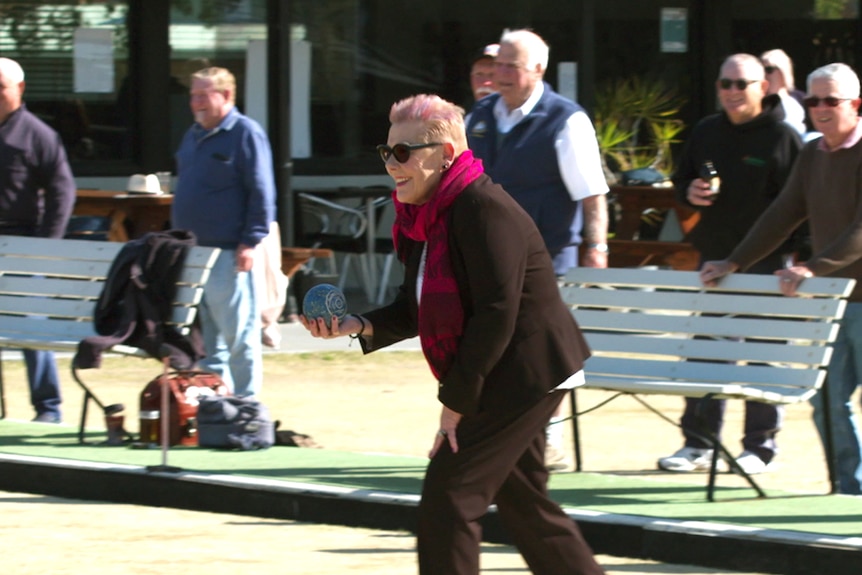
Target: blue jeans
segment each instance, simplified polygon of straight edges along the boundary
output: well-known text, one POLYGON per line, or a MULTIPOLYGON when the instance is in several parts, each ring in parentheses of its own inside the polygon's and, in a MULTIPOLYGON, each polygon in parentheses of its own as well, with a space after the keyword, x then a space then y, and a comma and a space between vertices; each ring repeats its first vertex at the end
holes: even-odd
MULTIPOLYGON (((839 493, 862 495, 862 437, 857 416, 852 413, 851 396, 862 381, 862 317, 862 303, 850 303, 843 318, 830 363, 825 385, 828 386, 833 447, 839 493)), ((824 393, 817 393, 811 400, 815 424, 826 449, 824 436, 825 428, 823 408, 824 393)))
POLYGON ((236 272, 236 254, 234 250, 222 250, 206 284, 200 310, 201 327, 206 356, 199 364, 201 369, 218 374, 233 393, 239 396, 257 395, 260 391, 263 379, 260 308, 254 288, 253 272, 236 272))
POLYGON ((38 416, 45 413, 61 416, 60 407, 61 401, 59 377, 53 352, 24 349, 22 353, 25 360, 30 391, 31 402, 38 416))

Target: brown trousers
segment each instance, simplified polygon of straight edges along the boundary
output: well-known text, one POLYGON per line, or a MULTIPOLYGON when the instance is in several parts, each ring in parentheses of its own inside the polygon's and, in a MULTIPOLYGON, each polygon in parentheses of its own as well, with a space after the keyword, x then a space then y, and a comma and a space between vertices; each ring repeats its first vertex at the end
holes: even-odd
POLYGON ((555 391, 521 412, 501 416, 486 414, 464 417, 457 428, 459 452, 453 455, 446 442, 431 461, 426 472, 419 509, 417 541, 420 575, 478 575, 481 538, 480 518, 486 514, 490 504, 495 503, 501 520, 534 575, 600 575, 604 573, 575 523, 547 494, 548 473, 544 465, 545 428, 553 412, 565 396, 566 391, 555 391))

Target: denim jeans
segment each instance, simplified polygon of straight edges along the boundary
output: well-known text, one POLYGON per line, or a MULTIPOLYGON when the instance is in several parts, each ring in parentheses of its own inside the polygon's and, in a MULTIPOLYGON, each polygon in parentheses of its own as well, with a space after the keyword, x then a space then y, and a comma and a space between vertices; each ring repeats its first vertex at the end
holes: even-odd
POLYGON ((200 310, 201 326, 206 356, 199 364, 201 369, 218 374, 233 393, 239 396, 250 396, 260 393, 263 378, 260 307, 255 291, 253 272, 236 272, 236 250, 222 250, 206 284, 200 310))
MULTIPOLYGON (((839 493, 862 495, 862 437, 857 417, 852 411, 851 396, 862 381, 862 308, 862 303, 849 303, 844 315, 829 366, 825 385, 828 386, 833 446, 839 493)), ((817 393, 811 400, 815 424, 826 449, 824 436, 825 428, 823 408, 824 393, 817 393)))
POLYGON ((22 353, 25 360, 32 404, 37 414, 53 414, 60 417, 60 407, 61 401, 59 377, 53 352, 29 349, 23 349, 22 353))

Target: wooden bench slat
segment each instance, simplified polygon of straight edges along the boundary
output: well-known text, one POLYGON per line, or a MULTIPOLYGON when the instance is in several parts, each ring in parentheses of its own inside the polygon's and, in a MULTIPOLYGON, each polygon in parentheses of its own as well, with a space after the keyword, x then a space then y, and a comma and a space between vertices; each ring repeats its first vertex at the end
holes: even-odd
POLYGON ((715 399, 734 399, 758 401, 775 404, 797 404, 808 400, 817 392, 814 388, 802 388, 782 389, 779 394, 770 388, 760 388, 754 385, 719 384, 715 383, 691 382, 653 381, 645 384, 639 380, 605 379, 597 378, 592 387, 609 391, 625 393, 635 395, 677 395, 698 398, 709 396, 715 399))
MULTIPOLYGON (((566 276, 564 281, 568 283, 656 288, 699 291, 704 289, 697 271, 689 272, 685 271, 619 268, 573 268, 566 276)), ((754 274, 732 274, 725 277, 717 287, 708 289, 713 292, 725 291, 774 294, 778 293, 778 281, 774 276, 754 274)), ((800 295, 836 298, 848 298, 856 283, 848 283, 847 278, 816 277, 807 279, 801 284, 798 291, 800 295)))
POLYGON ((586 338, 591 348, 600 349, 605 356, 610 353, 621 355, 658 355, 721 361, 740 361, 821 366, 827 364, 831 355, 831 349, 827 347, 801 344, 793 345, 782 343, 767 343, 747 341, 717 340, 707 340, 673 337, 642 336, 626 334, 586 333, 586 338))
POLYGON ((718 293, 653 291, 633 290, 587 289, 566 286, 562 288, 563 299, 571 306, 581 306, 637 310, 695 312, 702 314, 762 315, 765 308, 773 316, 823 318, 833 318, 842 316, 845 304, 842 300, 805 298, 790 298, 779 295, 731 295, 718 293))
MULTIPOLYGON (((90 301, 94 306, 101 293, 104 284, 100 281, 87 281, 75 279, 40 278, 11 276, 0 275, 0 295, 13 296, 52 297, 60 297, 68 299, 77 299, 90 301)), ((202 297, 200 286, 184 285, 178 285, 175 294, 174 305, 197 305, 202 297)), ((1 311, 15 312, 16 306, 12 305, 11 309, 1 311)))
POLYGON ((834 341, 837 336, 839 324, 816 321, 800 321, 770 318, 706 317, 691 314, 679 315, 637 313, 607 313, 602 310, 575 309, 572 313, 583 330, 608 330, 637 333, 695 333, 706 336, 723 337, 737 337, 744 336, 753 338, 786 340, 793 339, 816 341, 821 344, 834 341))
POLYGON ((54 277, 62 277, 88 279, 92 278, 100 280, 104 280, 110 266, 110 262, 100 261, 86 261, 71 259, 62 260, 28 259, 20 257, 0 257, 0 270, 6 273, 41 275, 48 275, 54 277))
MULTIPOLYGON (((75 279, 83 281, 104 281, 108 275, 112 261, 99 261, 75 259, 44 260, 36 259, 28 259, 20 256, 8 257, 0 253, 0 274, 17 274, 39 276, 39 278, 58 278, 75 279)), ((186 265, 180 275, 177 285, 188 285, 197 286, 205 283, 209 276, 211 265, 207 267, 199 264, 209 262, 212 258, 213 252, 208 248, 197 248, 189 254, 192 260, 198 260, 192 265, 186 265), (204 249, 204 254, 198 254, 198 249, 204 249)))
POLYGON ((96 335, 92 321, 80 321, 37 319, 24 316, 0 316, 0 320, 3 324, 2 335, 9 337, 20 337, 24 334, 34 334, 42 336, 53 334, 59 340, 81 340, 92 335, 96 335))
POLYGON ((72 297, 96 301, 102 291, 103 283, 99 281, 76 279, 62 279, 50 277, 40 277, 40 278, 4 275, 0 274, 0 294, 7 295, 27 295, 53 297, 57 296, 72 297))
POLYGON ((819 369, 782 367, 758 365, 736 365, 724 363, 708 363, 681 361, 647 360, 637 358, 609 357, 595 355, 588 359, 585 368, 587 386, 593 386, 591 377, 604 375, 615 377, 624 376, 641 379, 645 382, 651 379, 660 380, 769 385, 775 385, 776 391, 783 387, 808 387, 818 389, 822 382, 826 371, 819 369))
POLYGON ((92 319, 94 304, 91 300, 50 298, 51 297, 25 297, 0 295, 0 312, 18 314, 25 314, 33 316, 45 316, 62 317, 77 320, 92 319))
POLYGON ((111 262, 125 244, 112 242, 97 242, 86 240, 78 240, 66 239, 63 243, 45 242, 51 238, 37 238, 17 236, 0 236, 0 253, 8 255, 23 255, 29 258, 64 259, 82 260, 87 259, 111 262))

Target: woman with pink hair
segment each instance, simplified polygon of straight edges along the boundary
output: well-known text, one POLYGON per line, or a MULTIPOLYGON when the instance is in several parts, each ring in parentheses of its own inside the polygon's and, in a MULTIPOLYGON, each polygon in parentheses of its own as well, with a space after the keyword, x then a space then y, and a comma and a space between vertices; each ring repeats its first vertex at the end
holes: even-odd
POLYGON ((434 95, 417 95, 395 103, 391 109, 388 141, 377 148, 395 185, 393 196, 396 212, 392 235, 406 277, 395 300, 387 306, 326 325, 323 319, 300 319, 313 336, 329 338, 348 335, 359 340, 365 354, 418 335, 428 364, 438 382, 437 395, 441 408, 439 427, 430 434, 433 438, 418 513, 417 542, 420 575, 478 575, 482 519, 492 504, 533 573, 544 575, 598 575, 603 573, 575 523, 547 494, 548 473, 544 461, 546 424, 571 388, 584 382, 582 367, 590 351, 574 319, 562 301, 550 257, 534 221, 505 190, 491 180, 467 146, 463 109, 434 95))

